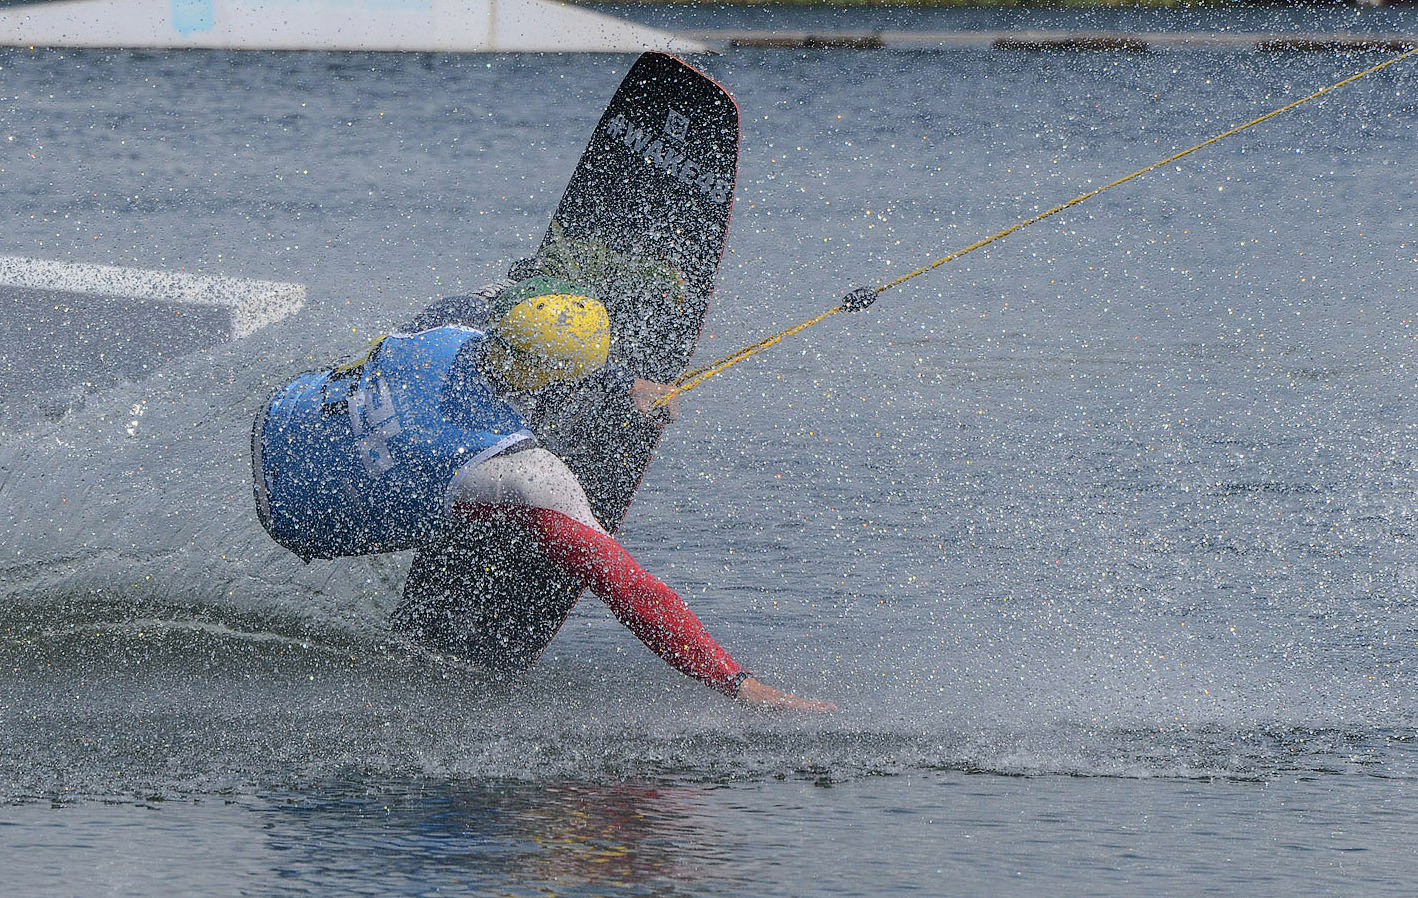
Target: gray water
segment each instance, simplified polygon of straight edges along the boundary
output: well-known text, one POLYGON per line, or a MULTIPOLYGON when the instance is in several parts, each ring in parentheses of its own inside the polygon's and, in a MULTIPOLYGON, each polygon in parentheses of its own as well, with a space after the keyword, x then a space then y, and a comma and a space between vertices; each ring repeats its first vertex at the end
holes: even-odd
MULTIPOLYGON (((684 593, 715 635, 761 678, 841 705, 826 719, 752 714, 678 676, 586 598, 527 680, 504 687, 388 645, 386 623, 409 557, 300 563, 266 539, 252 513, 246 447, 251 417, 276 384, 351 351, 437 297, 489 281, 531 250, 627 57, 437 56, 9 51, 0 56, 0 253, 308 283, 307 309, 244 340, 198 350, 75 401, 67 414, 22 412, 0 440, 0 574, 6 618, 0 643, 0 848, 13 894, 1131 895, 1412 893, 1418 764, 1418 523, 1415 134, 1418 63, 1401 64, 889 292, 862 316, 838 316, 690 393, 620 534, 635 554, 684 593)), ((1380 56, 1178 52, 1132 55, 737 51, 696 61, 738 97, 745 130, 730 247, 700 353, 707 360, 831 306, 849 287, 880 282, 1375 62, 1380 56)))

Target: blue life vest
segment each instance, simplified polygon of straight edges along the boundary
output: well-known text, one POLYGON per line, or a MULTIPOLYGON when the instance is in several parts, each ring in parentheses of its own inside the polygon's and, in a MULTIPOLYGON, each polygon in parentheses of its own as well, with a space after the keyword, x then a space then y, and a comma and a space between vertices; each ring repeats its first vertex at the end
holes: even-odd
POLYGON ((440 327, 408 335, 387 336, 362 366, 303 375, 276 393, 257 423, 253 443, 258 511, 271 537, 305 559, 394 551, 426 545, 437 538, 447 519, 448 491, 455 473, 522 442, 535 439, 522 417, 476 369, 477 349, 486 335, 466 327, 440 327))

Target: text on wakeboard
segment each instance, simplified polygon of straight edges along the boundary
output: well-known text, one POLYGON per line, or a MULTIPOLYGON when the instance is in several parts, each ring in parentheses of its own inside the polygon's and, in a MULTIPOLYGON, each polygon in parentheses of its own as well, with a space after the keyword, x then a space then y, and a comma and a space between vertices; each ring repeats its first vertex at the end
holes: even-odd
MULTIPOLYGON (((729 202, 732 185, 680 151, 642 128, 633 126, 621 113, 606 121, 605 130, 607 136, 643 157, 649 164, 686 184, 695 186, 714 202, 722 204, 729 202)), ((682 134, 684 117, 672 111, 669 123, 672 134, 676 131, 682 134)))

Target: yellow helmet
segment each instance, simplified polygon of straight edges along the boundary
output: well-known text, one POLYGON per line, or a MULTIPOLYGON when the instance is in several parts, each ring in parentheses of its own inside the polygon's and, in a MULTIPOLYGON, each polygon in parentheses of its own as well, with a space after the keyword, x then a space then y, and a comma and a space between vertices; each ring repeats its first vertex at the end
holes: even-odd
POLYGON ((544 285, 558 291, 541 293, 519 301, 499 317, 492 327, 483 357, 499 380, 516 390, 537 390, 551 382, 579 380, 601 368, 608 358, 610 345, 610 325, 607 310, 597 299, 574 291, 574 287, 564 282, 552 282, 544 285))

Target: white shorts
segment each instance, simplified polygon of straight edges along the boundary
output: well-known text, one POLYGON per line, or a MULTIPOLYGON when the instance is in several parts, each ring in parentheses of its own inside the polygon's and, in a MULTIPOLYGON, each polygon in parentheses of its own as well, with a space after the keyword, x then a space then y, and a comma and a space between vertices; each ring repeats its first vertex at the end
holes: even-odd
POLYGON ((457 471, 450 485, 449 505, 455 515, 462 509, 470 510, 475 506, 517 506, 549 509, 560 513, 600 532, 605 533, 593 514, 583 488, 575 476, 560 458, 543 447, 498 455, 457 471))

